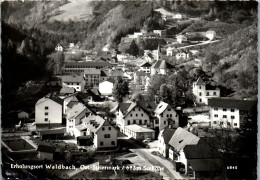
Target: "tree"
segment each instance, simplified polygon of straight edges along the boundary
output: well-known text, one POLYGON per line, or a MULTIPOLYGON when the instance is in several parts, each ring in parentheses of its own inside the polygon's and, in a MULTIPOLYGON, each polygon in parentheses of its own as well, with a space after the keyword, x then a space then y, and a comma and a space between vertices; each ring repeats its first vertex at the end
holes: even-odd
POLYGON ((140 55, 139 54, 139 49, 134 39, 131 43, 130 47, 129 48, 126 52, 131 55, 136 56, 140 55))
POLYGON ((127 81, 122 79, 122 77, 119 77, 119 78, 115 84, 113 88, 113 93, 112 91, 113 96, 119 103, 123 102, 123 98, 127 95, 129 95, 129 89, 128 85, 129 85, 127 81))

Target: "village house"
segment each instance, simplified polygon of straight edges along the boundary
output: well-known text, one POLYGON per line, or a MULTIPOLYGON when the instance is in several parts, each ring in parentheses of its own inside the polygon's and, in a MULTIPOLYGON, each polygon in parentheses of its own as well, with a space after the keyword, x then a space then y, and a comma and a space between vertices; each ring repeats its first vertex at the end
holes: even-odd
POLYGON ((126 77, 125 77, 124 72, 120 69, 103 69, 105 70, 101 70, 101 81, 105 81, 110 79, 116 81, 121 77, 124 78, 128 78, 126 77))
POLYGON ((164 102, 160 102, 154 112, 155 112, 155 117, 157 117, 157 120, 155 120, 154 125, 154 127, 160 131, 166 127, 175 128, 179 127, 179 117, 175 110, 168 104, 164 102))
POLYGON ((143 57, 145 60, 146 61, 150 63, 152 63, 154 59, 154 57, 151 51, 149 50, 144 50, 144 56, 143 57))
POLYGON ((88 68, 86 69, 84 69, 84 76, 86 83, 87 86, 98 86, 100 81, 101 75, 101 71, 100 69, 88 68))
POLYGON ((77 103, 79 104, 74 105, 70 111, 68 112, 66 126, 66 132, 72 135, 74 135, 75 126, 80 124, 81 123, 81 119, 88 115, 95 114, 92 111, 83 104, 81 103, 77 103))
POLYGON ((154 35, 155 34, 158 34, 160 37, 165 38, 167 37, 167 30, 153 30, 154 35))
POLYGON ((157 74, 166 75, 173 71, 174 66, 164 60, 157 60, 151 67, 151 75, 157 74))
POLYGON ((89 116, 82 119, 82 124, 86 126, 87 130, 85 131, 87 132, 86 135, 89 135, 93 137, 93 143, 94 148, 98 150, 107 149, 115 149, 117 146, 117 139, 118 133, 116 129, 106 120, 105 120, 99 116, 91 115, 93 116, 89 116))
POLYGON ((58 97, 57 97, 54 95, 48 95, 38 100, 35 106, 35 122, 36 126, 41 127, 51 127, 60 126, 62 125, 63 107, 63 100, 58 97))
POLYGON ((62 87, 61 91, 60 89, 59 97, 63 99, 64 98, 69 95, 74 94, 76 92, 75 88, 69 87, 62 87))
POLYGON ((151 72, 151 67, 152 65, 148 62, 146 62, 144 63, 139 66, 141 70, 142 71, 143 71, 148 74, 152 73, 151 72))
POLYGON ((158 141, 159 141, 158 145, 158 149, 159 153, 163 155, 164 157, 168 158, 169 156, 169 145, 168 143, 176 130, 177 129, 166 128, 161 130, 158 136, 158 141))
POLYGON ((211 126, 215 128, 240 128, 243 123, 248 120, 248 115, 251 115, 256 112, 257 103, 256 101, 248 100, 242 100, 226 98, 213 98, 209 100, 211 126))
POLYGON ((110 79, 105 81, 104 81, 100 83, 99 84, 99 92, 100 92, 102 96, 108 96, 112 95, 114 85, 115 81, 110 79))
POLYGON ((29 113, 22 110, 18 110, 20 111, 17 111, 17 118, 20 119, 29 119, 29 113))
POLYGON ((55 148, 53 146, 49 145, 40 144, 37 149, 38 154, 37 155, 39 159, 44 160, 53 160, 54 158, 55 148))
POLYGON ((205 36, 210 40, 213 40, 216 36, 216 32, 211 30, 207 31, 205 36))
POLYGON ((67 76, 63 76, 62 79, 62 86, 65 87, 69 87, 73 88, 77 91, 83 91, 85 87, 85 80, 83 76, 79 76, 65 75, 67 76))
POLYGON ((168 143, 170 147, 169 150, 169 158, 175 162, 177 168, 177 163, 180 163, 184 165, 185 167, 185 172, 187 172, 188 166, 186 158, 185 159, 184 149, 186 145, 197 145, 200 139, 200 138, 193 134, 180 127, 178 127, 169 141, 169 143, 168 143))
POLYGON ((176 48, 174 47, 168 47, 166 50, 166 56, 174 56, 176 48))
POLYGON ((186 37, 183 35, 176 35, 177 42, 181 43, 186 42, 187 42, 187 37, 186 37))
POLYGON ((78 98, 74 95, 72 95, 65 97, 63 100, 63 114, 66 115, 67 115, 67 113, 74 105, 79 103, 79 102, 78 98))
POLYGON ((117 112, 116 123, 118 127, 119 127, 121 132, 126 133, 126 128, 127 126, 135 124, 140 125, 147 126, 147 125, 150 121, 149 115, 147 111, 140 106, 135 102, 129 102, 125 103, 119 103, 118 114, 117 112))
POLYGON ((205 83, 202 79, 203 78, 197 78, 199 79, 195 82, 193 82, 193 93, 196 99, 195 100, 197 104, 208 104, 208 100, 212 98, 220 97, 220 89, 218 87, 212 86, 208 84, 205 83))
POLYGON ((177 49, 176 52, 175 56, 176 60, 187 60, 191 58, 192 54, 189 50, 177 49))
POLYGON ((64 49, 62 45, 58 44, 57 45, 55 48, 55 51, 62 52, 63 52, 63 48, 64 49))
POLYGON ((46 129, 37 129, 37 132, 39 136, 42 140, 53 140, 60 139, 64 137, 65 131, 66 130, 65 127, 56 127, 58 128, 46 129))
POLYGON ((141 141, 147 138, 150 138, 151 140, 155 139, 155 130, 145 127, 135 124, 131 124, 133 125, 129 125, 125 126, 125 134, 129 137, 131 137, 137 140, 140 140, 141 141))
POLYGON ((105 61, 104 61, 98 60, 100 61, 95 61, 79 62, 64 62, 64 64, 63 69, 64 73, 75 74, 83 74, 85 69, 91 68, 100 69, 111 66, 111 64, 105 61))

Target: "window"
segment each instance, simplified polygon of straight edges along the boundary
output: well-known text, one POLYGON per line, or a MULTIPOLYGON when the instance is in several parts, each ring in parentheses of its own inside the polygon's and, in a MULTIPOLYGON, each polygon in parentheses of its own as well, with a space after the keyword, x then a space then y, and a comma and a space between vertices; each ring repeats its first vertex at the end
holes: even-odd
POLYGON ((164 126, 166 123, 166 121, 164 121, 164 126))
POLYGON ((79 87, 76 88, 79 89, 79 87))
POLYGON ((48 115, 48 112, 45 112, 45 115, 48 115))
POLYGON ((227 125, 230 126, 232 124, 229 122, 227 122, 227 125))
POLYGON ((144 120, 144 124, 147 124, 147 120, 144 120))
POLYGON ((115 145, 115 142, 113 141, 111 141, 111 145, 115 145))
POLYGON ((214 111, 218 111, 218 108, 214 108, 214 111))
POLYGON ((201 101, 203 100, 199 99, 200 102, 203 102, 201 101))
POLYGON ((231 119, 235 119, 235 116, 231 116, 231 119))
POLYGON ((227 118, 227 115, 223 115, 223 118, 227 118))
POLYGON ((175 125, 175 121, 172 121, 172 124, 175 125))
POLYGON ((139 110, 140 111, 141 111, 140 107, 139 110))
POLYGON ((132 114, 130 114, 130 117, 132 117, 132 114))
POLYGON ((235 112, 235 110, 233 109, 231 109, 231 112, 235 112))
POLYGON ((143 114, 140 115, 143 117, 143 114))
POLYGON ((207 92, 207 96, 209 96, 209 92, 207 92))
MULTIPOLYGON (((170 114, 170 117, 172 117, 172 114, 170 114)), ((177 113, 176 116, 177 118, 177 113)))
POLYGON ((105 131, 105 127, 102 127, 102 131, 105 131))
POLYGON ((169 117, 168 113, 167 116, 168 117, 169 117))
POLYGON ((213 95, 216 96, 216 92, 213 92, 213 95))
POLYGON ((202 96, 202 93, 200 91, 199 96, 202 96))
POLYGON ((135 111, 135 108, 133 108, 133 111, 135 111))
POLYGON ((101 146, 103 146, 103 142, 101 140, 100 145, 101 146))
POLYGON ((136 124, 136 120, 133 120, 133 124, 136 124))
POLYGON ((79 83, 76 84, 79 85, 79 83))
POLYGON ((130 125, 130 120, 128 120, 128 125, 130 125))
POLYGON ((223 125, 223 122, 220 122, 220 125, 223 125))
POLYGON ((159 120, 156 120, 155 123, 158 124, 159 124, 159 120))
POLYGON ((139 124, 142 124, 142 120, 139 120, 139 124))
POLYGON ((163 114, 161 114, 161 117, 163 117, 163 114))
POLYGON ((45 106, 45 110, 48 110, 48 106, 45 106))
POLYGON ((171 108, 169 108, 168 111, 171 111, 171 108))
POLYGON ((201 86, 199 86, 199 89, 201 89, 201 86))
POLYGON ((225 108, 223 108, 223 111, 227 111, 227 109, 225 108))
POLYGON ((237 126, 237 123, 234 123, 234 126, 237 126))
POLYGON ((216 124, 216 121, 213 121, 213 124, 216 124))
POLYGON ((216 115, 215 113, 214 117, 218 117, 217 113, 216 115))
POLYGON ((136 117, 138 117, 138 114, 136 114, 136 117))
POLYGON ((111 130, 111 127, 108 127, 108 130, 111 130))
POLYGON ((106 134, 105 133, 104 138, 110 138, 110 134, 106 134))
POLYGON ((48 118, 45 118, 44 121, 47 122, 48 120, 48 118))

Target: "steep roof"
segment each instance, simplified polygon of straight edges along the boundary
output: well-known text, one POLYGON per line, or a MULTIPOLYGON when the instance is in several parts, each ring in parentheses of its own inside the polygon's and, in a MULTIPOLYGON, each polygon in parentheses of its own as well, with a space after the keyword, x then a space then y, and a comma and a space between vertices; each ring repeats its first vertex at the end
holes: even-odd
POLYGON ((89 115, 91 116, 85 117, 82 119, 82 123, 85 124, 90 131, 95 133, 103 126, 112 126, 109 122, 105 120, 101 117, 97 115, 98 116, 94 115, 89 115))
POLYGON ((75 105, 72 107, 73 108, 69 110, 67 117, 67 119, 73 119, 77 117, 79 115, 86 109, 88 108, 84 105, 85 104, 79 103, 75 105))
POLYGON ((75 88, 69 87, 64 87, 60 90, 60 94, 71 94, 75 93, 76 89, 75 91, 75 88))
POLYGON ((151 67, 152 65, 148 62, 146 62, 144 63, 139 67, 151 67))
POLYGON ((174 133, 175 133, 176 129, 174 129, 166 128, 162 130, 162 136, 164 140, 165 144, 168 144, 170 140, 174 133))
POLYGON ((134 125, 128 125, 124 127, 134 132, 144 132, 142 133, 149 132, 156 132, 152 129, 151 129, 144 127, 141 126, 136 124, 132 124, 134 125))
POLYGON ((157 106, 157 104, 153 101, 138 101, 137 104, 144 110, 148 112, 154 112, 157 106))
POLYGON ((219 157, 219 153, 214 149, 207 144, 204 140, 200 139, 198 143, 199 144, 193 145, 186 145, 184 148, 185 157, 188 159, 196 159, 217 158, 219 157))
POLYGON ((152 68, 157 68, 166 69, 170 69, 174 68, 174 66, 164 60, 157 60, 152 66, 152 68))
POLYGON ((198 85, 205 85, 205 82, 201 79, 203 78, 199 77, 196 82, 195 84, 198 85))
POLYGON ((42 103, 43 102, 45 102, 47 100, 51 100, 61 105, 63 105, 63 100, 60 98, 54 95, 46 95, 46 96, 40 99, 36 102, 36 106, 42 103))
POLYGON ((37 149, 37 151, 44 152, 54 153, 55 152, 55 148, 53 146, 40 144, 39 145, 37 149))
POLYGON ((127 111, 127 110, 131 104, 132 103, 119 103, 119 109, 124 115, 127 111))
POLYGON ((170 140, 168 144, 173 147, 175 151, 179 152, 180 150, 185 148, 186 145, 195 145, 199 142, 200 138, 189 132, 180 127, 179 126, 170 140))
POLYGON ((156 108, 155 111, 156 114, 160 114, 164 112, 168 107, 169 106, 170 107, 168 103, 162 102, 160 102, 156 108))
POLYGON ((63 76, 62 78, 62 82, 78 82, 79 83, 84 81, 84 80, 83 76, 78 76, 66 75, 68 76, 63 76))
POLYGON ((206 90, 215 90, 220 89, 216 86, 213 86, 209 84, 206 84, 206 90))
POLYGON ((253 110, 253 108, 257 107, 257 101, 247 100, 242 100, 227 98, 213 98, 209 100, 209 106, 214 107, 228 108, 232 108, 242 110, 249 110, 247 111, 253 110))

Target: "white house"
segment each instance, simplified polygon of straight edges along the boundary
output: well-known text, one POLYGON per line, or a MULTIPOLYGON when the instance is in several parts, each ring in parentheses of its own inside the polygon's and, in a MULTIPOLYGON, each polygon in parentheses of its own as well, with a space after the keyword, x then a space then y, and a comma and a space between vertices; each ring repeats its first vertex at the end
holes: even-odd
POLYGON ((159 153, 163 155, 164 157, 168 158, 169 156, 169 144, 168 144, 171 138, 176 130, 177 129, 166 128, 161 130, 158 136, 158 141, 159 141, 158 145, 158 149, 159 153))
POLYGON ((146 62, 140 65, 141 72, 142 71, 143 71, 148 74, 150 74, 151 70, 151 66, 153 66, 148 62, 146 62))
POLYGON ((187 37, 186 37, 183 35, 176 35, 177 42, 181 43, 186 42, 187 42, 187 37))
POLYGON ((114 82, 113 80, 108 80, 101 82, 99 85, 99 92, 102 94, 100 95, 107 96, 112 95, 113 90, 114 82))
POLYGON ((206 32, 206 37, 211 40, 215 39, 213 38, 216 37, 216 32, 211 30, 210 30, 206 32))
POLYGON ((167 127, 175 128, 179 127, 179 117, 175 110, 168 104, 164 102, 160 102, 154 112, 155 112, 155 117, 157 117, 158 121, 158 123, 157 124, 155 120, 154 128, 159 128, 159 132, 160 131, 166 127, 169 126, 167 127))
POLYGON ((250 114, 255 111, 257 106, 257 102, 256 101, 242 100, 226 98, 213 98, 209 100, 211 126, 215 128, 228 128, 226 127, 235 128, 240 128, 242 123, 244 123, 246 119, 245 119, 248 114, 250 114))
POLYGON ((135 124, 140 125, 147 126, 147 125, 150 121, 149 116, 147 111, 140 106, 135 102, 128 102, 126 103, 120 103, 117 115, 116 122, 117 126, 119 127, 121 132, 125 133, 125 127, 129 125, 135 124))
POLYGON ((179 49, 178 51, 177 49, 175 56, 176 60, 187 60, 191 57, 192 53, 188 50, 179 49))
POLYGON ((53 95, 47 95, 47 96, 42 98, 38 100, 35 106, 35 120, 36 126, 43 126, 47 127, 58 126, 62 124, 63 106, 63 100, 58 97, 56 97, 53 95))
POLYGON ((55 51, 62 52, 63 52, 63 46, 59 44, 55 47, 55 51))
POLYGON ((75 126, 79 125, 81 123, 81 119, 89 115, 94 113, 83 104, 81 103, 77 103, 79 104, 74 105, 70 111, 69 111, 66 120, 67 118, 66 125, 66 132, 72 135, 74 135, 75 126))
POLYGON ((99 149, 97 150, 108 149, 113 149, 117 147, 117 130, 106 120, 105 120, 99 116, 91 115, 93 116, 89 116, 82 119, 82 124, 86 125, 87 129, 87 134, 85 135, 91 135, 93 138, 94 148, 99 149))
POLYGON ((185 170, 187 170, 187 160, 184 153, 184 149, 186 145, 197 145, 200 139, 200 138, 191 133, 180 127, 175 131, 175 132, 168 143, 170 147, 169 150, 169 158, 177 163, 181 163, 185 166, 185 170))
POLYGON ((62 79, 62 86, 65 87, 71 87, 75 89, 77 91, 83 91, 85 87, 85 80, 83 76, 78 76, 66 75, 68 76, 63 76, 62 79))
POLYGON ((199 79, 195 82, 193 82, 193 93, 196 99, 196 103, 201 104, 208 104, 208 100, 212 98, 220 97, 220 89, 218 87, 212 86, 208 84, 205 83, 202 79, 203 78, 197 78, 199 79))
POLYGON ((151 75, 157 74, 166 75, 173 71, 174 66, 164 60, 157 60, 151 67, 151 75))
POLYGON ((166 55, 169 56, 173 56, 175 53, 175 48, 173 47, 168 47, 166 50, 166 55))

